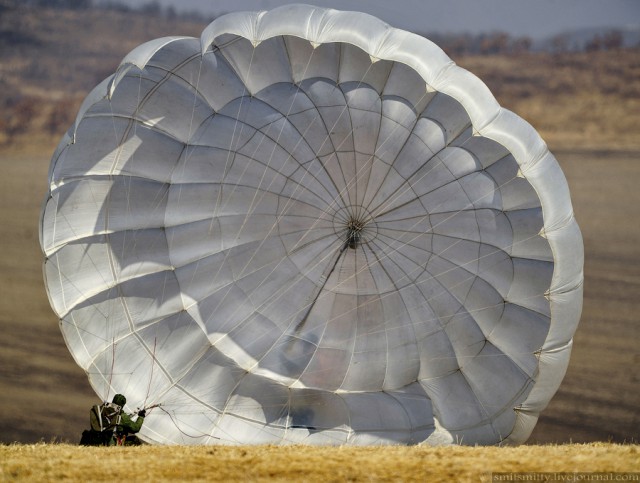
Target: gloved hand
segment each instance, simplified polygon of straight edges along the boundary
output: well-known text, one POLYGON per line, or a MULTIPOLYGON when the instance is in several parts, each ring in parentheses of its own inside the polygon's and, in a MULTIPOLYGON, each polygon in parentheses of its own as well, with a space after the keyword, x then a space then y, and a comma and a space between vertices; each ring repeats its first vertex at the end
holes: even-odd
POLYGON ((147 410, 143 409, 138 412, 138 416, 144 418, 146 415, 146 411, 147 410))

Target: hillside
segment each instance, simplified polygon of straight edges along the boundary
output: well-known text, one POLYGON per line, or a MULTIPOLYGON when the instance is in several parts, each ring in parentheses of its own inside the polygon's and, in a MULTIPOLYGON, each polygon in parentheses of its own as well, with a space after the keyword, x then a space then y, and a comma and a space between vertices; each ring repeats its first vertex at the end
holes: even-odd
MULTIPOLYGON (((135 12, 126 13, 98 10, 79 11, 18 9, 5 11, 0 18, 0 48, 3 54, 0 69, 0 143, 25 142, 24 135, 43 134, 53 143, 70 125, 84 96, 99 82, 114 71, 121 59, 137 45, 157 37, 180 35, 198 37, 205 23, 154 17, 135 12)), ((531 53, 453 58, 458 64, 476 74, 487 84, 501 104, 530 121, 552 148, 570 148, 601 147, 631 148, 640 146, 637 130, 640 118, 640 49, 621 49, 616 51, 582 52, 557 54, 531 53)))
POLYGON ((24 141, 24 136, 40 133, 51 139, 58 138, 70 125, 84 96, 98 83, 113 72, 126 53, 145 41, 166 36, 199 36, 204 24, 188 21, 160 19, 136 12, 123 13, 105 10, 74 11, 41 9, 11 9, 0 14, 0 50, 2 57, 0 65, 0 106, 2 110, 0 117, 0 143, 8 144, 24 141))
MULTIPOLYGON (((640 175, 640 49, 611 52, 506 55, 462 57, 453 59, 485 81, 500 103, 531 122, 553 149, 567 177, 577 218, 585 238, 585 298, 582 322, 576 334, 573 354, 566 379, 533 433, 531 442, 637 441, 640 436, 640 393, 637 366, 640 361, 638 314, 640 310, 640 227, 637 223, 640 175)), ((139 43, 167 35, 198 36, 205 24, 191 21, 159 19, 138 14, 101 11, 59 11, 45 10, 4 10, 0 16, 0 158, 4 172, 0 184, 0 367, 0 441, 34 442, 56 438, 75 443, 86 424, 88 408, 97 401, 83 373, 75 366, 66 348, 45 294, 38 237, 39 212, 46 189, 48 164, 55 145, 71 123, 84 96, 97 83, 114 70, 124 55, 139 43)))

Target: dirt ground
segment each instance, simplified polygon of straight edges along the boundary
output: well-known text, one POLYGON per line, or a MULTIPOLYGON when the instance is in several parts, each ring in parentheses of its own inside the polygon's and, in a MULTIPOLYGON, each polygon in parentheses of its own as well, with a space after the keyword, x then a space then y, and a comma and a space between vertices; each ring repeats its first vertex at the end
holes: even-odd
POLYGON ((573 353, 567 374, 561 387, 540 419, 529 442, 637 441, 640 437, 640 347, 640 217, 640 153, 607 151, 557 151, 556 155, 569 182, 575 213, 583 234, 585 247, 585 286, 582 318, 575 336, 573 353))
MULTIPOLYGON (((621 442, 638 441, 640 434, 639 340, 640 286, 640 152, 605 150, 560 150, 555 153, 568 179, 575 211, 585 242, 585 293, 583 315, 577 332, 570 366, 562 386, 542 416, 531 438, 530 443, 608 441, 621 442)), ((45 140, 25 148, 0 151, 3 176, 0 180, 0 352, 0 442, 30 442, 58 440, 76 442, 87 423, 88 408, 97 401, 83 372, 75 365, 62 339, 56 318, 49 306, 42 278, 42 258, 38 241, 39 214, 45 192, 49 157, 54 145, 45 140)))

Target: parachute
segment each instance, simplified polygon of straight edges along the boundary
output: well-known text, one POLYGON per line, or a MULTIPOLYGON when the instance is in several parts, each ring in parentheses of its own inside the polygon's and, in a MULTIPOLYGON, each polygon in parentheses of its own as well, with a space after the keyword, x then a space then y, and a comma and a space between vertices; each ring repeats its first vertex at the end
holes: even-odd
POLYGON ((214 20, 199 38, 169 37, 145 43, 128 54, 114 73, 91 91, 53 156, 40 228, 47 291, 69 350, 102 400, 122 392, 133 407, 163 404, 147 416, 140 438, 159 444, 517 444, 525 441, 564 377, 582 305, 583 247, 563 172, 539 135, 523 119, 501 107, 479 78, 459 67, 428 39, 392 27, 367 14, 290 4, 270 11, 230 13, 214 20))

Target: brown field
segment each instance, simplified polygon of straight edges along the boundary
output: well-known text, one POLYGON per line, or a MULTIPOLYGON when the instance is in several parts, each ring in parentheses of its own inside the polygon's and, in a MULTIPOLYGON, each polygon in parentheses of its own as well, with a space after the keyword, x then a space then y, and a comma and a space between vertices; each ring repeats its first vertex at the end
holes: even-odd
MULTIPOLYGON (((548 141, 568 179, 577 218, 585 239, 585 294, 583 314, 567 376, 534 431, 529 443, 637 442, 640 435, 640 216, 640 52, 634 50, 583 54, 471 57, 454 60, 486 81, 500 102, 532 123, 548 141)), ((88 408, 97 401, 83 372, 76 367, 66 348, 46 296, 42 276, 38 231, 40 206, 46 190, 49 158, 59 138, 71 122, 84 94, 111 70, 129 49, 144 40, 170 34, 196 35, 203 25, 91 16, 84 22, 74 13, 57 18, 45 10, 41 16, 14 18, 2 14, 0 29, 14 21, 40 36, 37 47, 28 45, 9 51, 0 48, 0 161, 2 168, 0 190, 0 442, 76 441, 87 424, 88 408), (74 29, 79 38, 72 47, 62 32, 74 29), (24 106, 31 106, 18 130, 14 124, 24 106), (116 42, 128 30, 131 34, 127 42, 116 42), (65 48, 73 53, 65 59, 65 48)), ((66 445, 13 445, 0 447, 0 480, 16 478, 43 480, 63 478, 83 479, 96 463, 105 465, 95 479, 132 476, 122 471, 143 458, 151 480, 192 478, 197 479, 298 479, 308 471, 318 480, 400 479, 474 479, 491 471, 640 471, 638 446, 598 444, 507 448, 383 448, 194 448, 79 449, 66 445), (238 467, 247 473, 224 473, 238 467), (168 464, 179 461, 179 473, 168 464)))
POLYGON ((0 478, 4 481, 119 481, 295 481, 316 482, 339 481, 366 481, 491 482, 496 473, 530 472, 563 473, 585 472, 592 473, 618 473, 628 481, 638 481, 640 469, 640 448, 636 445, 598 444, 527 446, 515 448, 479 447, 352 447, 314 448, 302 446, 195 447, 80 448, 76 446, 43 444, 0 446, 0 478))

